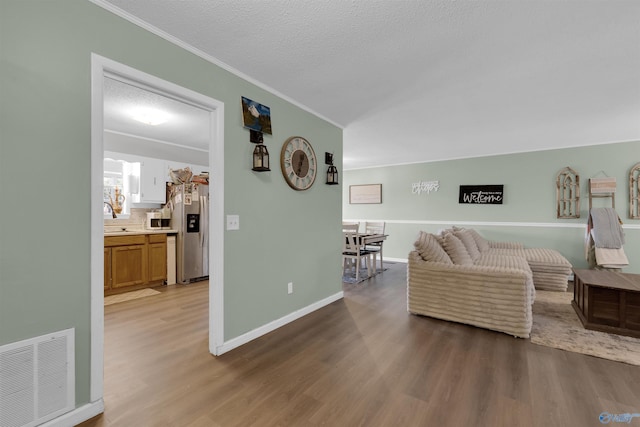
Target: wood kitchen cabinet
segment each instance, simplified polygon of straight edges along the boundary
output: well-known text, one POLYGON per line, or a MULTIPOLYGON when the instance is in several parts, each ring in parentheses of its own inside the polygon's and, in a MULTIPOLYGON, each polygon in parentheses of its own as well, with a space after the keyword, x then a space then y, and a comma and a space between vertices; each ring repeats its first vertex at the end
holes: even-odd
POLYGON ((111 257, 112 263, 112 280, 111 285, 112 289, 144 284, 147 280, 148 272, 148 263, 147 259, 148 255, 148 248, 146 244, 136 244, 138 245, 120 246, 112 248, 112 253, 111 257))
POLYGON ((166 279, 166 234, 132 234, 123 236, 105 236, 104 240, 105 250, 104 260, 105 264, 105 280, 104 289, 106 295, 155 286, 163 283, 166 279))
POLYGON ((111 286, 111 248, 104 247, 104 291, 108 290, 111 286))

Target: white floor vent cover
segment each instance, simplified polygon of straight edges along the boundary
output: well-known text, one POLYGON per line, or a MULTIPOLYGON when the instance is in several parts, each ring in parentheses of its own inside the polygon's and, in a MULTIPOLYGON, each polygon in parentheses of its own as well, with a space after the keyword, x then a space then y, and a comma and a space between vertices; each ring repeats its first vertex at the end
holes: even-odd
POLYGON ((27 427, 36 426, 74 409, 75 405, 75 348, 74 341, 75 333, 74 328, 6 345, 0 347, 0 427, 27 427))

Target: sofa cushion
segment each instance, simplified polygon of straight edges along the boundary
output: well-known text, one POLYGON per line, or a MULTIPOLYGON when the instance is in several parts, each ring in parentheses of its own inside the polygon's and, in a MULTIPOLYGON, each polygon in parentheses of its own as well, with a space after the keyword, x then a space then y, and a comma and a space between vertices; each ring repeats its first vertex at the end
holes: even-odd
POLYGON ((457 230, 452 233, 459 238, 464 245, 467 251, 471 258, 474 262, 480 257, 481 253, 470 231, 471 230, 461 229, 462 230, 457 230))
POLYGON ((476 260, 474 265, 481 266, 491 266, 500 268, 506 270, 521 270, 531 274, 531 269, 525 257, 505 255, 489 252, 481 255, 477 262, 476 260))
POLYGON ((452 260, 442 247, 439 240, 435 235, 421 231, 420 232, 414 245, 421 257, 426 261, 447 263, 448 264, 452 264, 452 260))
POLYGON ((483 237, 474 229, 468 229, 469 234, 471 235, 476 243, 478 249, 481 253, 486 251, 490 249, 490 246, 488 241, 483 237))
POLYGON ((454 264, 461 265, 473 265, 473 261, 467 250, 461 240, 452 233, 447 231, 443 236, 442 245, 454 264))

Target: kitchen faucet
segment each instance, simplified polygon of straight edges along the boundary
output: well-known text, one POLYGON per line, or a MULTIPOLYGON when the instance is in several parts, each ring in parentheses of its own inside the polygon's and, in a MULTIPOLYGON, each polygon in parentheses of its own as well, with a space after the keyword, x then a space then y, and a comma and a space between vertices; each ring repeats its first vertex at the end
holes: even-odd
POLYGON ((112 218, 116 219, 117 217, 117 216, 114 210, 112 205, 111 204, 111 203, 104 201, 106 202, 102 202, 105 204, 109 206, 111 210, 112 216, 112 218))

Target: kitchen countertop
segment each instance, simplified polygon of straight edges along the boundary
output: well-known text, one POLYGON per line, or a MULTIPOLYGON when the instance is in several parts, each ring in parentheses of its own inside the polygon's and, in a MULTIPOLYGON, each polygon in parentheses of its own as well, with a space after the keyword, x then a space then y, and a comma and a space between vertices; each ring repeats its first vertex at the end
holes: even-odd
POLYGON ((156 230, 128 228, 125 227, 125 230, 119 230, 115 228, 112 230, 104 230, 104 236, 114 236, 135 235, 158 234, 177 234, 179 230, 175 229, 164 229, 156 230))

